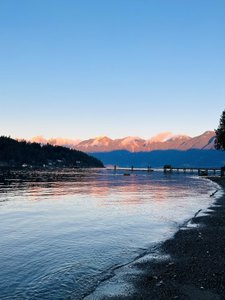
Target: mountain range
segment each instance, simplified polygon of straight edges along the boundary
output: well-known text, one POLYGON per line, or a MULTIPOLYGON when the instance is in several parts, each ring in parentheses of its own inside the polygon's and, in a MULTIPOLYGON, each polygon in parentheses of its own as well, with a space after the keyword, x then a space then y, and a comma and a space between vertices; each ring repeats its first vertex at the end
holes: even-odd
POLYGON ((81 140, 64 139, 62 138, 46 139, 40 136, 32 138, 31 141, 46 144, 58 145, 90 153, 101 152, 109 152, 117 150, 126 150, 130 152, 148 152, 156 150, 179 150, 184 151, 192 149, 210 150, 214 149, 215 131, 207 131, 202 134, 196 137, 192 137, 185 135, 174 135, 170 132, 164 132, 157 135, 149 139, 143 139, 139 137, 128 137, 117 139, 112 139, 106 136, 93 138, 87 140, 79 141, 81 140))

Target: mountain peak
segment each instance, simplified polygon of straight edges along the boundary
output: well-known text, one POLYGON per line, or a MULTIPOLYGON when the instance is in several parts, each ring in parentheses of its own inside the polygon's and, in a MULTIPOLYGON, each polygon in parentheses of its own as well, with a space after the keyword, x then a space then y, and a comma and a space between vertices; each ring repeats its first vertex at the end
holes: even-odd
POLYGON ((95 140, 111 140, 109 137, 105 136, 99 136, 95 137, 95 140))
POLYGON ((163 132, 161 133, 160 133, 152 137, 149 141, 152 142, 163 142, 169 139, 174 136, 172 132, 163 132))

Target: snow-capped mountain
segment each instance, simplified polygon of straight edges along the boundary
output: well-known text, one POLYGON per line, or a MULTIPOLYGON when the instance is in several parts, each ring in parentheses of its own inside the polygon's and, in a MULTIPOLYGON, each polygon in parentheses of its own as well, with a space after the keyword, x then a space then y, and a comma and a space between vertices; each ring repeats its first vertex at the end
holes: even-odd
POLYGON ((164 150, 173 149, 178 150, 201 149, 214 149, 215 131, 207 131, 199 136, 193 137, 182 135, 174 135, 170 132, 161 133, 151 138, 146 140, 138 137, 131 137, 131 136, 119 139, 112 139, 106 136, 103 136, 81 141, 77 140, 71 140, 59 138, 55 139, 50 139, 48 140, 42 137, 36 137, 31 140, 37 142, 44 144, 49 143, 55 145, 60 145, 86 152, 109 152, 115 150, 127 150, 131 152, 144 152, 156 150, 164 150))
POLYGON ((75 148, 76 145, 82 141, 80 140, 75 140, 63 138, 55 138, 47 139, 41 136, 36 136, 31 139, 30 142, 34 142, 42 144, 48 144, 62 146, 70 148, 75 148))
POLYGON ((160 133, 158 135, 154 136, 148 140, 150 141, 148 142, 164 142, 173 137, 174 137, 174 134, 171 132, 164 132, 160 133))
POLYGON ((76 149, 83 151, 90 152, 107 152, 115 150, 127 150, 131 152, 138 152, 158 150, 163 150, 174 149, 178 150, 201 149, 213 149, 214 145, 215 133, 212 131, 208 131, 197 137, 191 137, 184 135, 172 135, 172 133, 163 133, 156 136, 148 140, 145 140, 138 137, 126 137, 121 139, 117 139, 113 140, 106 137, 104 137, 83 141, 76 145, 76 149))

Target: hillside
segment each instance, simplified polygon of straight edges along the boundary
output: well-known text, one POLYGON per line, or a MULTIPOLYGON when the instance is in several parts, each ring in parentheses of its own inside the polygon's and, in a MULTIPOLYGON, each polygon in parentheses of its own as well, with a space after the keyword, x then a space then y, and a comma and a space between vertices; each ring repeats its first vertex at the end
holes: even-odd
POLYGON ((220 167, 225 165, 225 152, 213 150, 205 150, 194 149, 185 151, 175 150, 157 150, 149 152, 137 152, 135 153, 124 150, 114 151, 110 152, 106 152, 92 153, 95 157, 101 160, 107 166, 112 165, 110 166, 116 165, 122 167, 132 167, 130 166, 148 168, 146 167, 150 166, 154 168, 158 168, 162 167, 167 164, 169 164, 175 167, 220 167))
POLYGON ((60 146, 55 146, 47 144, 43 145, 36 143, 31 143, 24 141, 19 141, 6 137, 2 136, 0 139, 0 166, 13 166, 18 167, 28 165, 36 166, 63 167, 103 167, 102 162, 96 158, 95 158, 80 151, 73 150, 60 146))

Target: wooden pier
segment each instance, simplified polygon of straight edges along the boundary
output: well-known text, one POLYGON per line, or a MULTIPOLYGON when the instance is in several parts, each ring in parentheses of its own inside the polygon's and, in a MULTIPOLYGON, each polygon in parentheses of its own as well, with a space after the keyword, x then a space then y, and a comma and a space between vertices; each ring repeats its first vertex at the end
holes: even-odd
MULTIPOLYGON (((154 170, 149 166, 145 168, 136 168, 133 166, 129 167, 131 168, 127 167, 128 168, 124 167, 119 167, 115 165, 113 168, 114 171, 124 171, 128 172, 128 171, 132 172, 137 171, 142 171, 153 172, 154 170)), ((111 171, 111 168, 110 169, 111 171)))
POLYGON ((201 168, 195 167, 173 167, 170 165, 165 165, 163 169, 164 169, 164 173, 170 173, 175 172, 180 173, 178 172, 188 173, 192 173, 190 174, 196 173, 200 176, 208 176, 210 173, 214 175, 219 174, 220 176, 224 176, 225 172, 225 168, 224 167, 220 168, 208 167, 204 168, 206 167, 201 168))
MULTIPOLYGON (((174 167, 170 165, 164 165, 163 170, 165 174, 169 174, 174 172, 179 173, 185 173, 192 174, 196 173, 200 176, 217 175, 222 176, 220 177, 225 176, 225 167, 217 168, 219 167, 174 167)), ((118 171, 131 172, 142 171, 152 172, 155 170, 149 166, 145 168, 134 168, 134 166, 128 167, 127 168, 123 167, 119 167, 115 165, 112 169, 111 167, 110 170, 118 171)))

